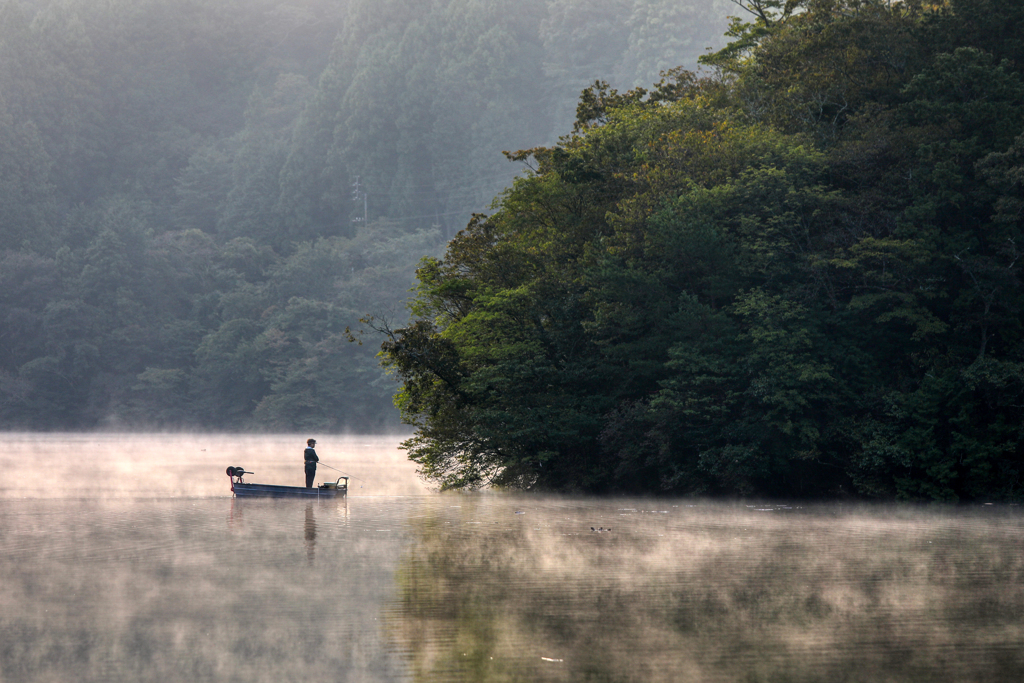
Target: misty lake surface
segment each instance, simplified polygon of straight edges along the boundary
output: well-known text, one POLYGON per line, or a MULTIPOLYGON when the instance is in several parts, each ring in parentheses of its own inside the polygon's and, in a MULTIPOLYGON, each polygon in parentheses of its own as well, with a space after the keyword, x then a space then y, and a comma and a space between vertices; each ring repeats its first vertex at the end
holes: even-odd
MULTIPOLYGON (((353 476, 346 501, 233 500, 225 468, 243 465, 255 482, 301 485, 304 435, 254 436, 6 434, 0 437, 0 682, 50 681, 766 681, 1024 681, 1024 514, 1015 506, 941 507, 727 503, 700 500, 432 493, 419 481, 395 438, 316 436, 322 462, 353 476)), ((316 481, 333 480, 338 474, 321 466, 316 481)))

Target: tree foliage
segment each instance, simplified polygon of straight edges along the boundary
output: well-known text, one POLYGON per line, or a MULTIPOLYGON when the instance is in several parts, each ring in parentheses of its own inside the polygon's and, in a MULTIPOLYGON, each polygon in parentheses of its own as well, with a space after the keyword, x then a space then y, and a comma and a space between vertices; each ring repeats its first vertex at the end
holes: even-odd
POLYGON ((714 71, 703 78, 675 70, 652 90, 618 91, 599 81, 582 94, 573 131, 555 144, 510 155, 535 167, 449 243, 444 257, 424 261, 408 326, 384 326, 383 363, 403 382, 398 405, 417 432, 405 445, 423 473, 444 488, 502 485, 585 491, 650 491, 809 496, 847 495, 932 500, 1020 500, 1024 482, 1021 245, 1021 148, 1024 132, 1024 86, 1019 37, 1018 3, 893 3, 870 0, 737 1, 746 14, 732 23, 732 44, 702 60, 714 71))

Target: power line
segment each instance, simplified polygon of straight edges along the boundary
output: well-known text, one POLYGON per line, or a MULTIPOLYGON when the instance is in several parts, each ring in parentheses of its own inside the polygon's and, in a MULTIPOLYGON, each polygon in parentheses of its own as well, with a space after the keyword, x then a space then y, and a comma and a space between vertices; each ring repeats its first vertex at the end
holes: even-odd
MULTIPOLYGON (((424 218, 440 217, 444 217, 458 215, 463 215, 467 213, 474 213, 472 209, 466 209, 466 210, 451 212, 427 214, 416 216, 393 217, 389 216, 382 216, 381 220, 408 220, 424 218)), ((483 212, 477 211, 476 213, 481 213, 483 212)))
MULTIPOLYGON (((410 188, 423 187, 421 188, 431 188, 419 190, 413 189, 399 191, 385 192, 374 192, 374 196, 401 196, 425 194, 443 194, 446 190, 424 184, 423 185, 411 185, 410 188)), ((476 181, 498 179, 509 179, 513 180, 519 176, 504 174, 497 174, 488 176, 473 176, 471 180, 476 181)), ((479 190, 466 190, 470 192, 482 192, 486 190, 481 189, 479 190)), ((455 185, 461 184, 456 181, 455 185)))
MULTIPOLYGON (((460 215, 467 216, 474 213, 484 213, 471 207, 456 211, 438 212, 426 214, 405 216, 392 216, 384 215, 377 218, 378 221, 391 221, 395 222, 456 216, 460 215)), ((303 225, 306 230, 312 229, 319 233, 343 227, 354 222, 363 225, 368 225, 368 222, 364 223, 362 217, 358 217, 348 222, 326 223, 313 224, 307 223, 303 225)))
MULTIPOLYGON (((473 200, 474 206, 451 211, 437 211, 427 214, 407 216, 393 216, 385 214, 379 217, 385 220, 400 221, 448 217, 473 213, 480 205, 475 201, 483 191, 468 189, 464 193, 448 194, 436 191, 421 193, 439 195, 439 201, 449 204, 453 201, 473 200)), ((353 186, 353 201, 357 202, 361 200, 363 204, 363 217, 352 218, 352 222, 366 224, 368 220, 368 193, 361 181, 361 176, 356 176, 353 186)), ((413 193, 396 193, 374 192, 374 197, 403 197, 413 193)))

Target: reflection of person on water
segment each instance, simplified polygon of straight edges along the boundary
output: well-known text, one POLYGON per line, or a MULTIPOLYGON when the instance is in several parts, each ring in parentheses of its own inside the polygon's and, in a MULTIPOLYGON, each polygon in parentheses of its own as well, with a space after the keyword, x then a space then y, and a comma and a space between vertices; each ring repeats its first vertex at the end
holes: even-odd
POLYGON ((306 488, 312 488, 318 460, 319 460, 315 450, 316 440, 311 438, 307 440, 307 446, 304 452, 306 483, 306 488))
POLYGON ((316 522, 312 503, 306 505, 304 532, 307 554, 307 560, 311 565, 315 558, 316 535, 317 531, 316 522))

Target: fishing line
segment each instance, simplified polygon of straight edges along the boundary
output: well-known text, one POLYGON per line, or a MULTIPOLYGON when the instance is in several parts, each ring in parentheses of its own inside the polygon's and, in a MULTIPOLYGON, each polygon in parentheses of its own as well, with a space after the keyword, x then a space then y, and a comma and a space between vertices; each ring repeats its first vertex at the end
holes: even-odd
POLYGON ((363 483, 368 483, 363 480, 347 474, 347 473, 341 470, 327 465, 322 462, 318 462, 318 465, 338 472, 350 478, 363 483))

